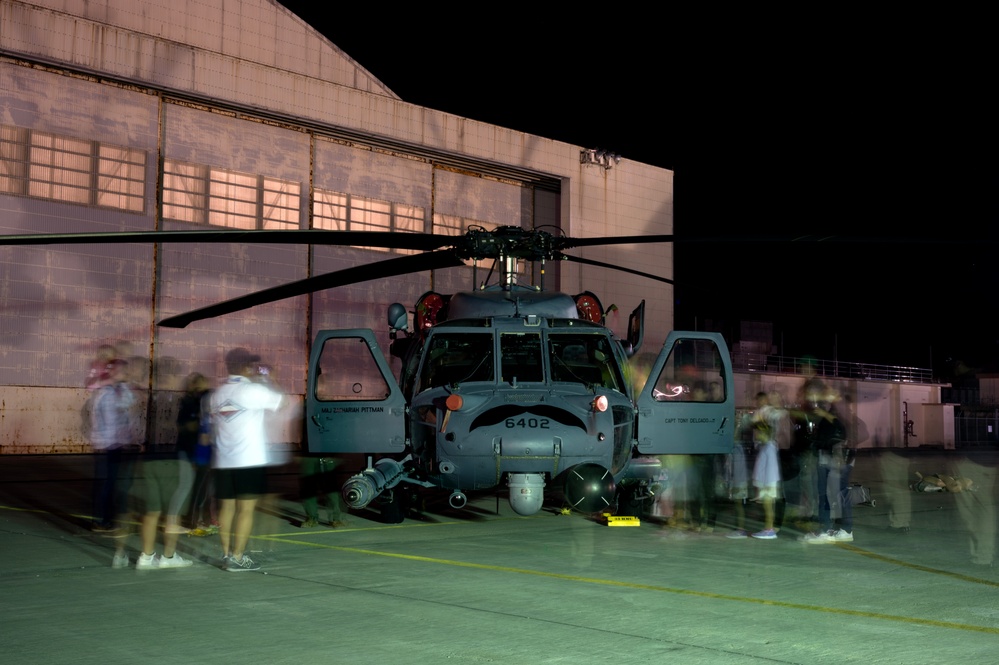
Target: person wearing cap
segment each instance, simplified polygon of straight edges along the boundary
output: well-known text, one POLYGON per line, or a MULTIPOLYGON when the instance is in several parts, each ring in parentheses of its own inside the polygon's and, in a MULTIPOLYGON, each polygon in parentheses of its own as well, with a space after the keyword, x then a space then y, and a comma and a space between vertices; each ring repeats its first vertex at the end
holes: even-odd
POLYGON ((215 471, 216 497, 219 503, 219 532, 222 543, 224 569, 231 572, 257 570, 260 566, 246 555, 245 550, 251 534, 257 502, 266 492, 266 472, 268 461, 268 444, 265 426, 266 413, 280 410, 285 396, 270 384, 258 380, 260 356, 250 353, 246 348, 234 348, 225 355, 228 379, 212 393, 209 401, 214 441, 213 467, 215 471))

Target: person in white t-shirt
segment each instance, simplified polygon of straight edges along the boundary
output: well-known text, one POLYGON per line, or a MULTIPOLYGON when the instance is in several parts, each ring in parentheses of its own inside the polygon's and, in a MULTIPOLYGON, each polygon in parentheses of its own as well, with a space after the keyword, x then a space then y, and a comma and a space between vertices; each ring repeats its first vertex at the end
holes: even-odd
POLYGON ((213 466, 215 470, 216 496, 219 503, 218 520, 223 552, 223 568, 231 572, 257 570, 260 566, 246 555, 245 551, 252 529, 257 502, 266 492, 266 473, 268 461, 268 444, 265 425, 266 413, 279 410, 284 402, 284 395, 265 380, 267 376, 260 374, 260 357, 243 348, 234 348, 227 353, 225 360, 229 377, 210 396, 210 410, 214 440, 213 466))

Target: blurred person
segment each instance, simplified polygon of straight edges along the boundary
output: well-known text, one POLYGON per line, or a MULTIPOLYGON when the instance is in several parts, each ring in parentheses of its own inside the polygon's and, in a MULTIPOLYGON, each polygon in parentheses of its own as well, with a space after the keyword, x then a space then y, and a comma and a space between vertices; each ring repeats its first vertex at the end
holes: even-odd
POLYGON ((117 513, 127 511, 129 472, 130 460, 126 453, 128 448, 134 444, 137 429, 136 418, 137 397, 126 379, 126 362, 121 360, 111 360, 105 368, 107 378, 94 391, 89 401, 89 438, 94 451, 94 531, 114 532, 117 513))
POLYGON ((994 466, 985 466, 965 456, 957 460, 954 467, 954 476, 963 480, 962 490, 955 493, 955 499, 960 517, 968 533, 971 562, 976 565, 985 566, 992 566, 995 558, 997 530, 997 515, 994 491, 998 472, 994 466))
POLYGON ((201 420, 193 460, 195 471, 195 479, 192 491, 189 521, 193 528, 190 534, 198 536, 218 534, 218 521, 217 504, 214 487, 214 473, 212 467, 213 448, 214 444, 211 422, 210 405, 211 390, 209 389, 202 395, 200 408, 201 420))
POLYGON ((852 503, 848 496, 849 478, 853 463, 852 449, 849 448, 846 427, 839 415, 835 403, 837 397, 833 391, 827 390, 812 407, 814 422, 813 442, 817 459, 817 483, 819 530, 805 535, 802 541, 812 544, 820 544, 853 541, 852 503), (837 505, 840 513, 839 524, 834 528, 831 509, 837 505))
POLYGON ((699 454, 691 456, 688 481, 690 493, 690 501, 688 505, 688 511, 691 523, 691 528, 703 533, 712 533, 716 525, 718 509, 718 496, 719 492, 717 484, 719 476, 719 465, 723 463, 722 456, 713 454, 699 454))
POLYGON ((245 553, 252 530, 257 503, 267 492, 267 467, 270 462, 265 423, 266 412, 276 412, 284 403, 284 395, 271 385, 260 382, 260 357, 243 348, 234 348, 225 355, 228 379, 212 392, 209 399, 214 441, 213 461, 216 495, 219 502, 219 532, 222 544, 222 560, 224 569, 231 572, 258 570, 260 566, 245 553))
POLYGON ((345 512, 335 472, 340 460, 332 457, 319 457, 304 455, 300 459, 300 483, 301 503, 306 517, 301 526, 306 529, 319 526, 319 502, 321 498, 325 500, 328 521, 331 527, 346 526, 345 512))
POLYGON ((753 471, 753 484, 756 491, 758 501, 762 504, 764 513, 763 528, 758 532, 751 534, 754 539, 777 539, 777 532, 775 526, 775 503, 781 495, 779 460, 773 430, 767 419, 765 409, 763 414, 757 412, 753 428, 756 456, 753 471))
POLYGON ((109 367, 112 362, 117 359, 117 352, 114 346, 109 344, 103 344, 98 347, 94 360, 90 363, 85 381, 85 387, 89 390, 95 390, 111 382, 109 367))
POLYGON ((689 530, 692 525, 690 518, 691 476, 692 455, 686 454, 671 454, 659 456, 661 467, 667 479, 664 489, 660 496, 659 514, 664 517, 663 528, 671 528, 683 530, 689 530))
POLYGON ((909 484, 911 476, 909 459, 889 450, 881 450, 878 455, 878 460, 886 503, 887 501, 889 527, 903 533, 907 533, 911 528, 912 506, 911 490, 909 484))
POLYGON ((766 419, 775 445, 778 458, 780 492, 775 501, 774 530, 779 532, 783 524, 786 505, 784 490, 788 474, 794 468, 793 459, 790 453, 792 430, 790 413, 785 407, 783 398, 779 392, 773 390, 766 394, 766 402, 761 409, 761 416, 766 419))
MULTIPOLYGON (((725 474, 728 497, 734 503, 736 522, 735 529, 725 536, 732 539, 743 539, 749 536, 745 523, 745 507, 749 497, 749 470, 748 461, 751 457, 753 450, 753 411, 743 415, 736 428, 735 439, 732 452, 726 456, 725 465, 725 474)), ((758 405, 761 394, 765 396, 764 392, 757 395, 758 405)))
POLYGON ((136 570, 142 570, 189 567, 194 562, 184 558, 175 551, 181 530, 170 527, 178 525, 178 513, 171 512, 173 504, 183 506, 183 499, 177 504, 172 503, 183 483, 183 466, 188 464, 181 456, 178 449, 156 449, 149 446, 144 453, 142 461, 142 474, 145 487, 145 506, 140 529, 142 551, 136 562, 136 570), (156 554, 156 538, 161 515, 166 510, 162 554, 156 554))
POLYGON ((821 400, 826 390, 824 383, 819 378, 811 377, 804 381, 799 392, 797 405, 789 409, 791 424, 791 440, 788 454, 789 464, 796 472, 796 477, 792 478, 790 484, 791 495, 788 502, 791 506, 798 526, 806 531, 812 531, 818 521, 819 505, 817 455, 814 444, 815 428, 821 417, 813 411, 821 400))
POLYGON ((175 493, 171 498, 168 509, 166 529, 179 533, 186 533, 187 529, 182 525, 180 517, 184 511, 184 507, 191 495, 196 473, 195 462, 202 429, 202 401, 208 390, 208 379, 196 371, 185 379, 185 391, 179 402, 176 422, 177 426, 176 454, 178 474, 178 481, 175 493))

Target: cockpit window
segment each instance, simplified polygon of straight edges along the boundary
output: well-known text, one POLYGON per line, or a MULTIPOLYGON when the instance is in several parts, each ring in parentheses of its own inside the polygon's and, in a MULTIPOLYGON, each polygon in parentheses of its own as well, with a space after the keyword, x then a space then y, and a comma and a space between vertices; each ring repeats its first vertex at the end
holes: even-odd
POLYGON ((391 389, 378 366, 370 349, 364 339, 359 337, 330 338, 324 342, 316 369, 315 398, 320 401, 369 401, 384 400, 389 396, 391 389))
POLYGON ((548 338, 551 377, 553 381, 581 383, 605 387, 620 391, 623 384, 609 341, 605 336, 592 334, 569 334, 551 333, 548 338))
POLYGON ((493 342, 493 334, 465 333, 437 333, 429 339, 424 354, 424 362, 420 374, 420 390, 472 381, 494 381, 493 342))
POLYGON ((699 339, 680 339, 674 345, 656 381, 653 391, 653 397, 658 401, 672 401, 722 403, 726 398, 724 376, 720 353, 715 343, 711 340, 699 339))
POLYGON ((502 382, 538 382, 543 381, 543 370, 541 348, 541 337, 539 333, 505 333, 501 335, 500 343, 502 371, 502 382))

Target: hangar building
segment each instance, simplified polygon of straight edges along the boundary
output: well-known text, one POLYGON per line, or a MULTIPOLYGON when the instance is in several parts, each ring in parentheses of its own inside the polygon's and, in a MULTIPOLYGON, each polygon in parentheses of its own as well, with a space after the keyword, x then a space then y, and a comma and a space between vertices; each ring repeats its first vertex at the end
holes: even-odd
MULTIPOLYGON (((408 104, 306 23, 273 0, 0 0, 0 234, 213 229, 326 229, 459 234, 471 226, 557 227, 575 237, 672 233, 673 225, 673 172, 632 161, 593 164, 584 148, 408 104)), ((131 359, 132 378, 150 397, 145 437, 155 442, 174 439, 173 408, 187 374, 198 371, 213 379, 224 375, 223 354, 232 347, 248 346, 275 367, 285 390, 303 395, 310 342, 316 329, 373 328, 387 348, 386 308, 394 301, 410 307, 428 289, 446 293, 469 288, 489 267, 463 267, 366 282, 293 298, 171 330, 155 325, 162 318, 285 282, 381 260, 402 251, 308 245, 213 243, 94 244, 0 247, 0 417, 0 453, 82 452, 89 449, 80 426, 86 368, 101 345, 111 344, 131 359)), ((623 337, 630 310, 646 299, 646 350, 660 346, 673 323, 672 288, 626 273, 566 262, 548 270, 546 285, 573 294, 589 290, 619 309, 607 322, 623 337)), ((671 245, 624 245, 576 250, 578 256, 672 277, 671 245)), ((302 437, 293 418, 279 439, 295 444, 302 437)))

